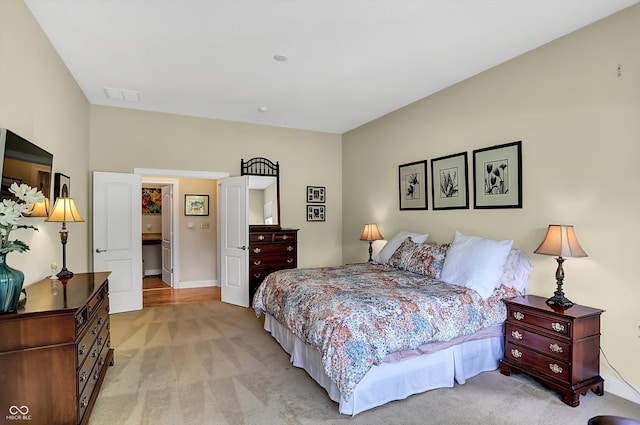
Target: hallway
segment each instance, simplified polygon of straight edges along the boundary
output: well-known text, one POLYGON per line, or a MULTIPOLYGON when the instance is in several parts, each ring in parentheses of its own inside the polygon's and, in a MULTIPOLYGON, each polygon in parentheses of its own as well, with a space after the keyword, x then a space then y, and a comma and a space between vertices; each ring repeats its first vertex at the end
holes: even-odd
POLYGON ((163 282, 160 276, 147 276, 143 278, 143 308, 157 306, 195 303, 213 301, 220 301, 220 287, 213 287, 173 289, 163 282))

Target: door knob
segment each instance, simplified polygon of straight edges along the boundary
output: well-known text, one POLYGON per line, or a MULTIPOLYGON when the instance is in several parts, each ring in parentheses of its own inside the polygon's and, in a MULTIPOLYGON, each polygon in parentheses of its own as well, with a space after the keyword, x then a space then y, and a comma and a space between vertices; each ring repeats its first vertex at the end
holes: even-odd
POLYGON ((95 249, 96 253, 103 253, 108 251, 105 249, 96 249, 96 251, 95 249))
POLYGON ((237 248, 244 250, 248 249, 247 248, 247 247, 243 245, 243 246, 237 248))

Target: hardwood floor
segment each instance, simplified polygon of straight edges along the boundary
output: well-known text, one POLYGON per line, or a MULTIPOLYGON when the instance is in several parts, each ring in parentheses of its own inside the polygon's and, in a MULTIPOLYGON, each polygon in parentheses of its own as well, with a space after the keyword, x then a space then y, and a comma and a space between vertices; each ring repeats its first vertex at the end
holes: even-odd
POLYGON ((180 304, 195 303, 211 301, 220 301, 220 287, 211 287, 186 289, 174 289, 165 284, 160 277, 152 276, 148 276, 143 279, 143 307, 150 307, 163 305, 180 304))

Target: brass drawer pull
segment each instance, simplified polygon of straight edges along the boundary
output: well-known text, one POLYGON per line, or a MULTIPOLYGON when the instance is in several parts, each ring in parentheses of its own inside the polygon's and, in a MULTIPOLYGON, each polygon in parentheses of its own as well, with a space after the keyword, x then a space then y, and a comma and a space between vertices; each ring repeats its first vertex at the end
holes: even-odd
POLYGON ((511 332, 512 337, 515 339, 521 340, 523 339, 523 335, 519 332, 514 330, 514 331, 511 332))
POLYGON ((254 260, 254 265, 259 266, 261 263, 261 261, 259 260, 255 261, 254 260))
POLYGON ((563 353, 563 348, 557 344, 555 343, 552 344, 551 343, 549 347, 552 352, 557 353, 563 353))
POLYGON ((290 252, 294 250, 293 246, 288 246, 287 248, 287 252, 288 251, 290 252))
POLYGON ((557 374, 561 374, 563 372, 563 368, 556 364, 549 364, 549 367, 552 372, 557 374))
POLYGON ((554 331, 559 332, 564 332, 565 330, 565 326, 560 323, 556 322, 555 322, 551 324, 551 327, 554 331))
POLYGON ((92 334, 95 335, 98 333, 98 328, 97 326, 92 329, 92 334))
POLYGON ((253 252, 257 254, 261 252, 261 249, 259 248, 254 248, 253 252))
POLYGON ((513 316, 516 320, 520 321, 524 319, 524 314, 518 311, 514 312, 513 311, 513 316))
POLYGON ((83 409, 87 407, 89 403, 89 398, 86 396, 85 395, 80 403, 80 408, 83 409))
POLYGON ((77 318, 76 316, 76 325, 80 326, 81 325, 85 323, 85 321, 83 317, 82 316, 78 316, 77 318))
POLYGON ((288 238, 288 236, 287 235, 284 235, 283 234, 282 239, 286 241, 288 238))
POLYGON ((258 240, 263 241, 265 238, 265 236, 263 235, 259 235, 258 238, 258 240))
POLYGON ((83 343, 79 351, 79 355, 83 355, 85 354, 87 350, 87 346, 84 344, 83 343))
POLYGON ((261 273, 255 273, 254 276, 254 278, 259 278, 261 277, 261 273))
POLYGON ((290 258, 288 260, 287 258, 287 263, 292 264, 294 261, 294 259, 290 258))
POLYGON ((521 358, 523 354, 519 350, 515 349, 512 349, 511 352, 512 356, 516 358, 521 358))
POLYGON ((83 371, 80 377, 79 376, 79 381, 82 382, 86 381, 88 377, 88 373, 87 371, 83 371))

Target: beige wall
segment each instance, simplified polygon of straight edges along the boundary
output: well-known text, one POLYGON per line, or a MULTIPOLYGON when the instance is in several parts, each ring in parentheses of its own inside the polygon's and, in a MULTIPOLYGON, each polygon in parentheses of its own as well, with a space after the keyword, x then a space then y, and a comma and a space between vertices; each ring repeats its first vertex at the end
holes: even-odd
MULTIPOLYGON (((91 106, 91 148, 90 169, 98 171, 133 172, 134 168, 140 168, 227 172, 232 176, 240 175, 240 160, 261 156, 280 163, 281 225, 288 228, 299 228, 299 267, 342 264, 341 234, 342 228, 342 151, 340 135, 271 127, 109 107, 91 106), (306 222, 306 185, 327 186, 327 222, 306 222)), ((181 256, 188 254, 181 250, 181 256)))
MULTIPOLYGON (((90 199, 88 179, 89 140, 89 103, 23 2, 12 0, 0 0, 0 127, 8 128, 54 155, 53 171, 63 173, 71 178, 70 192, 86 222, 69 224, 69 241, 67 246, 68 268, 75 272, 86 272, 89 268, 89 244, 91 219, 88 215, 90 199)), ((61 267, 62 255, 59 232, 61 223, 44 223, 43 219, 29 218, 22 223, 37 226, 40 231, 20 230, 12 232, 11 236, 24 241, 31 247, 29 252, 8 254, 8 264, 25 272, 25 285, 32 283, 51 273, 48 265, 55 260, 61 267)))
MULTIPOLYGON (((390 237, 401 229, 429 232, 431 241, 451 241, 456 229, 466 233, 501 239, 514 239, 514 245, 528 253, 536 266, 530 285, 531 293, 551 297, 555 288, 554 274, 556 263, 553 257, 532 254, 544 235, 548 224, 574 224, 579 239, 589 258, 569 258, 565 263, 565 293, 575 302, 606 309, 602 319, 602 346, 609 359, 631 383, 640 384, 640 367, 636 360, 640 347, 640 319, 637 259, 639 251, 636 241, 640 236, 638 185, 640 181, 640 37, 640 5, 558 40, 350 132, 343 136, 343 181, 344 203, 343 251, 346 262, 365 259, 367 248, 358 238, 364 223, 377 222, 383 236, 390 237), (437 211, 398 211, 398 164, 467 151, 471 160, 473 150, 518 140, 523 142, 523 209, 437 211), (616 72, 619 64, 623 67, 621 76, 616 72)), ((603 359, 603 374, 615 375, 603 359)), ((384 242, 377 242, 374 249, 379 250, 384 242)))

